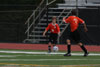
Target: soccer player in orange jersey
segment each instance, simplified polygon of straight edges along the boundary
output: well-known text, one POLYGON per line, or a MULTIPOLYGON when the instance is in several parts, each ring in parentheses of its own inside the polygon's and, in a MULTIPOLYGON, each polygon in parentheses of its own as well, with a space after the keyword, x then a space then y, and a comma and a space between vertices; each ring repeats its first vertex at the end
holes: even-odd
POLYGON ((58 35, 60 35, 60 30, 59 26, 56 22, 56 16, 53 16, 52 21, 47 27, 43 33, 43 35, 44 37, 46 33, 49 29, 50 31, 49 41, 48 50, 49 54, 51 51, 51 44, 53 44, 53 47, 56 46, 57 42, 58 35))
POLYGON ((84 28, 84 31, 87 32, 88 30, 84 21, 80 18, 76 16, 76 11, 74 10, 73 9, 72 13, 73 14, 66 19, 64 16, 63 21, 63 22, 71 24, 70 25, 71 31, 69 36, 67 40, 67 45, 68 53, 63 56, 71 56, 71 39, 75 41, 81 48, 84 52, 84 56, 88 56, 88 54, 89 54, 87 50, 84 46, 81 41, 80 34, 78 30, 78 28, 79 24, 83 24, 84 28))

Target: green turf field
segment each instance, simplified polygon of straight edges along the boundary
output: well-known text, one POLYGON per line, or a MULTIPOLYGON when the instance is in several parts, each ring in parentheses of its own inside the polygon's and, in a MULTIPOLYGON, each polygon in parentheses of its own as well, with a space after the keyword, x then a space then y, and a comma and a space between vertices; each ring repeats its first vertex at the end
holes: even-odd
MULTIPOLYGON (((58 65, 61 67, 66 67, 67 64, 67 67, 100 67, 100 55, 95 55, 95 56, 93 55, 86 57, 81 56, 83 55, 79 55, 77 54, 80 54, 82 52, 77 52, 76 54, 78 55, 73 55, 74 56, 68 57, 64 57, 63 54, 48 54, 48 53, 46 54, 32 54, 32 52, 39 52, 41 53, 41 51, 35 51, 29 50, 27 51, 23 50, 0 50, 1 52, 0 53, 0 66, 5 67, 9 66, 10 67, 14 67, 12 66, 19 67, 33 67, 37 66, 42 67, 48 67, 52 65, 52 67, 56 67, 58 65), (6 52, 7 51, 14 51, 10 53, 11 52, 6 52), (28 53, 23 53, 23 52, 27 52, 28 53), (29 55, 28 52, 31 52, 29 55), (2 51, 3 51, 4 51, 3 53, 2 51), (19 52, 16 52, 17 51, 19 52)), ((64 52, 59 52, 62 53, 66 53, 64 52)), ((99 54, 100 54, 100 53, 96 53, 99 54)))

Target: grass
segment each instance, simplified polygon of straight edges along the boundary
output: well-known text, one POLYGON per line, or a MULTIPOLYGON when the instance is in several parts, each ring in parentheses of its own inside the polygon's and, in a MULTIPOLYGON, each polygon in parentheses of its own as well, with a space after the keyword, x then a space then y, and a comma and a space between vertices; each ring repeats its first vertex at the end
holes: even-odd
MULTIPOLYGON (((70 67, 70 65, 74 65, 75 66, 72 66, 75 67, 76 64, 77 66, 78 65, 77 67, 79 66, 82 67, 82 66, 79 65, 84 65, 87 67, 89 66, 86 66, 87 65, 92 65, 90 67, 100 67, 99 63, 100 65, 100 56, 87 56, 89 57, 77 56, 65 57, 62 55, 56 55, 44 54, 40 55, 39 53, 39 55, 35 54, 31 54, 17 53, 0 53, 0 63, 1 67, 3 65, 17 65, 15 64, 20 65, 30 65, 30 66, 34 65, 32 66, 37 65, 45 65, 43 66, 47 65, 45 66, 52 65, 52 66, 55 65, 57 66, 58 65, 62 66, 60 65, 69 65, 69 66, 70 67), (11 57, 12 56, 14 57, 11 57)), ((6 51, 26 51, 24 50, 3 50, 6 51)), ((36 52, 38 51, 29 50, 25 50, 28 51, 32 52, 36 52)), ((1 49, 0 51, 2 51, 1 49)))

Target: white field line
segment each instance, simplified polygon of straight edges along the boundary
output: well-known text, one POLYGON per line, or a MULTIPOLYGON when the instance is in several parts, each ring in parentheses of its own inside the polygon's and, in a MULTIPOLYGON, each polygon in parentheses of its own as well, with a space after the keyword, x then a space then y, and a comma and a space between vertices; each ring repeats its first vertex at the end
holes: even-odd
MULTIPOLYGON (((50 52, 52 53, 44 52, 34 52, 22 51, 0 51, 0 53, 19 53, 23 54, 21 53, 26 54, 39 54, 39 55, 43 54, 47 54, 48 56, 48 54, 59 55, 64 55, 66 53, 62 52, 50 52)), ((89 56, 100 56, 100 53, 90 53, 89 56)), ((72 55, 79 56, 84 55, 84 53, 72 53, 72 55)))
POLYGON ((100 59, 0 59, 0 61, 35 61, 33 62, 38 61, 100 61, 100 59))
POLYGON ((0 55, 0 57, 17 57, 17 55, 0 55))

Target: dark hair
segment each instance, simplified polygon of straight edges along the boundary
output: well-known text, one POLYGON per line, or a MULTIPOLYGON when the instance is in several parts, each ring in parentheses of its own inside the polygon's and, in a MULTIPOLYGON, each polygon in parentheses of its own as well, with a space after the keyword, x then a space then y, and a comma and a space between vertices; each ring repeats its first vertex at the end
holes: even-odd
POLYGON ((76 10, 72 10, 71 14, 73 15, 77 15, 76 11, 77 12, 76 10))
POLYGON ((55 16, 53 16, 52 19, 57 19, 57 17, 55 16))

